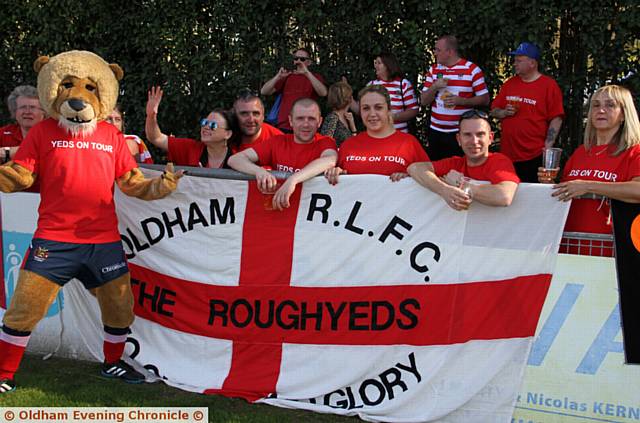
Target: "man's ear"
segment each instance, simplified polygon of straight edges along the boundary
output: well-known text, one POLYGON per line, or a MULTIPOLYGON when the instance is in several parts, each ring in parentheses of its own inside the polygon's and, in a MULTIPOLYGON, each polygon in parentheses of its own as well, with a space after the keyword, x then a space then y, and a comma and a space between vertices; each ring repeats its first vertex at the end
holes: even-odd
POLYGON ((34 62, 33 66, 35 73, 39 73, 43 66, 48 63, 50 59, 49 56, 39 56, 34 62))

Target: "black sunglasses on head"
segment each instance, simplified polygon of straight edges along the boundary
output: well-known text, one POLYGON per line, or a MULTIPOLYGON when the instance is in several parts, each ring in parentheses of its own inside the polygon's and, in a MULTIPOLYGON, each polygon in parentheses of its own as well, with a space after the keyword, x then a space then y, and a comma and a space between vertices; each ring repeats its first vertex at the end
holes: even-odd
POLYGON ((472 109, 465 112, 461 115, 460 116, 459 122, 466 119, 480 118, 485 120, 490 124, 492 123, 491 122, 487 113, 481 110, 473 109, 472 109))
POLYGON ((296 61, 301 61, 303 62, 309 60, 311 59, 307 57, 293 56, 293 60, 296 61))

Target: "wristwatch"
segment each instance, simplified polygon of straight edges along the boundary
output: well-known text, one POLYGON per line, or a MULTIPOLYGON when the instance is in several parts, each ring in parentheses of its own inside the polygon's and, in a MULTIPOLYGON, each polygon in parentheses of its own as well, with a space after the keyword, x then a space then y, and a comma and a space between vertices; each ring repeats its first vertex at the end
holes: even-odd
POLYGON ((6 163, 10 161, 10 147, 4 147, 4 162, 2 163, 6 163))

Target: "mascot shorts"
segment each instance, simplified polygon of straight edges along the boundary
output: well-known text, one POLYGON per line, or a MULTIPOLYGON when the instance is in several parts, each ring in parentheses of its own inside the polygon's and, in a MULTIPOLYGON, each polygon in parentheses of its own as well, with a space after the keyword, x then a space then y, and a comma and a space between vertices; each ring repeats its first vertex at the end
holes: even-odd
POLYGON ((99 287, 127 273, 128 268, 121 241, 97 244, 81 244, 52 241, 39 238, 33 238, 24 265, 24 269, 34 272, 62 286, 73 278, 79 279, 87 289, 99 287))

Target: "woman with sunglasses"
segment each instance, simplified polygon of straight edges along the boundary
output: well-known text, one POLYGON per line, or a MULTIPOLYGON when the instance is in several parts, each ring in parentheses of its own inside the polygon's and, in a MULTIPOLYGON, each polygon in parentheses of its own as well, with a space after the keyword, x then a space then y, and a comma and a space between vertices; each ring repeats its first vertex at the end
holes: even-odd
MULTIPOLYGON (((560 183, 554 185, 552 195, 561 201, 569 201, 573 199, 565 227, 565 232, 581 232, 601 234, 612 234, 610 207, 606 198, 632 203, 640 203, 640 125, 637 112, 630 91, 618 85, 608 85, 597 90, 591 97, 583 144, 577 148, 566 163, 560 183)), ((541 183, 552 183, 555 181, 539 167, 538 178, 541 183)), ((601 250, 602 255, 612 255, 612 243, 603 243, 601 250)), ((565 247, 569 249, 561 252, 582 253, 575 248, 565 247)), ((585 254, 598 255, 593 249, 585 254)))
POLYGON ((216 109, 200 121, 200 141, 188 138, 178 138, 164 134, 160 129, 157 120, 158 108, 164 93, 160 87, 152 87, 148 94, 148 100, 146 108, 146 116, 145 129, 148 139, 157 147, 168 152, 168 160, 176 165, 212 168, 228 168, 227 161, 231 154, 228 142, 232 135, 233 114, 226 110, 216 109))
POLYGON ((397 181, 407 176, 407 168, 411 163, 430 161, 424 150, 414 136, 396 130, 394 126, 389 93, 385 87, 380 85, 369 85, 360 91, 359 95, 360 99, 359 107, 362 120, 366 130, 346 140, 339 149, 337 166, 325 172, 325 176, 333 186, 337 183, 340 174, 371 174, 388 175, 392 181, 397 181))
POLYGON ((398 60, 394 54, 384 52, 376 56, 374 63, 375 74, 377 79, 371 81, 366 85, 381 85, 385 87, 389 93, 391 102, 391 108, 393 115, 394 125, 396 129, 408 133, 408 122, 415 118, 419 110, 417 99, 412 85, 410 81, 404 78, 398 60))
POLYGON ((303 48, 295 50, 293 57, 293 70, 281 67, 276 75, 271 79, 265 83, 261 89, 261 94, 266 96, 277 93, 282 95, 277 121, 276 127, 286 132, 291 133, 292 129, 289 122, 289 114, 292 106, 295 101, 301 98, 310 98, 316 100, 319 96, 323 97, 327 95, 327 89, 324 79, 320 74, 310 71, 308 67, 312 65, 312 60, 309 51, 303 48))

